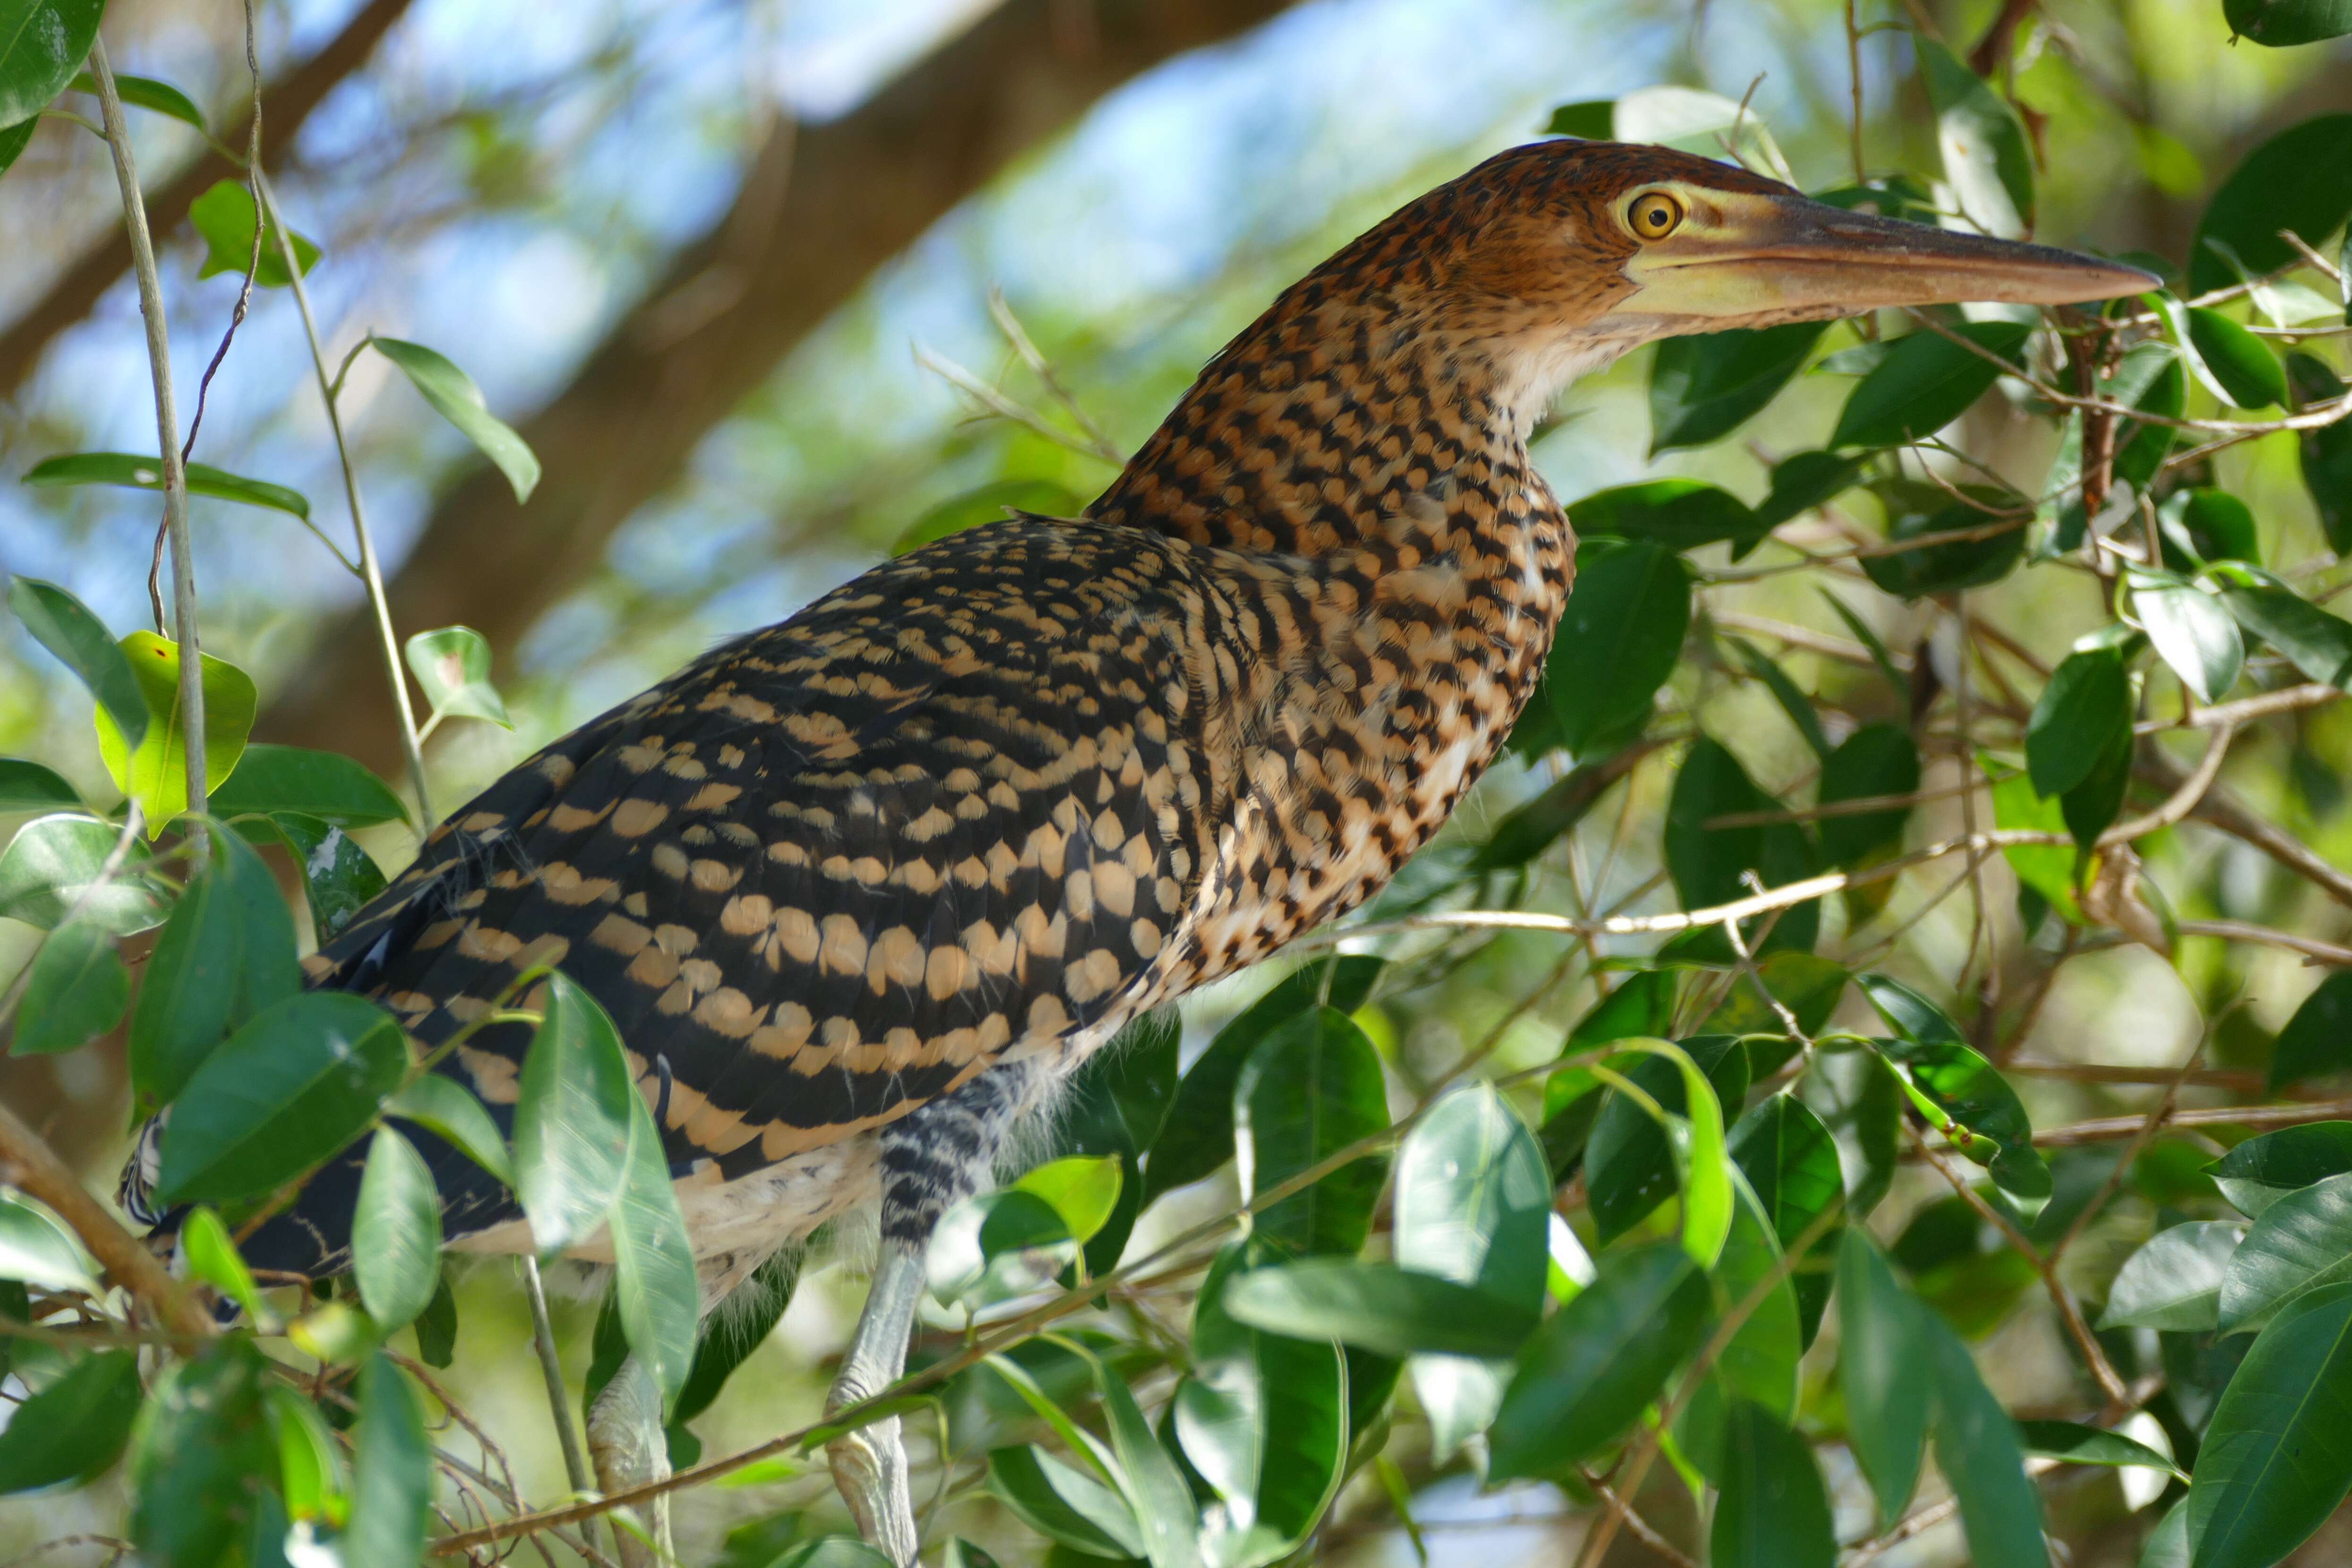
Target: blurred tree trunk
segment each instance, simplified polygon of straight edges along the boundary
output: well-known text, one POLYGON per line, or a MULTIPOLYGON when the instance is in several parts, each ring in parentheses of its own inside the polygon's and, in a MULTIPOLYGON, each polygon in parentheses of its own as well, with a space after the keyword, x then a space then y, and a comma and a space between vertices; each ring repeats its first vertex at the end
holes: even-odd
MULTIPOLYGON (((780 124, 749 171, 733 211, 684 253, 551 402, 520 428, 545 465, 545 477, 528 507, 519 508, 496 470, 476 464, 440 500, 423 534, 389 586, 394 622, 405 633, 461 622, 483 631, 502 652, 601 558, 604 542, 635 510, 673 483, 699 441, 757 388, 795 343, 853 295, 869 275, 1033 146, 1120 83, 1178 54, 1237 34, 1279 12, 1287 0, 1011 0, 848 115, 814 127, 780 124)), ((391 774, 400 765, 396 723, 368 616, 356 611, 329 626, 302 678, 264 713, 259 732, 267 738, 346 752, 391 774)))
MULTIPOLYGON (((340 34, 280 80, 265 88, 262 110, 262 152, 265 169, 278 165, 309 118, 335 87, 362 66, 388 30, 408 8, 412 0, 370 0, 349 21, 340 34)), ((0 336, 0 399, 13 395, 36 367, 50 341, 86 317, 110 288, 131 269, 131 253, 128 237, 118 223, 66 270, 0 336)), ((195 198, 237 168, 217 152, 207 151, 177 174, 144 195, 151 228, 160 237, 181 224, 195 198)), ((249 115, 240 109, 219 132, 223 143, 242 149, 248 136, 249 115)))

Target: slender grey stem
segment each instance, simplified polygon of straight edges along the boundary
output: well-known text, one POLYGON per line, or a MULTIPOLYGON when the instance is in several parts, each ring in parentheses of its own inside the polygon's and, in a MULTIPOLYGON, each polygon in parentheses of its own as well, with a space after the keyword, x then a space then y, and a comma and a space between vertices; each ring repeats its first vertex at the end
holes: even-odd
POLYGON ((196 589, 188 523, 188 494, 181 451, 172 380, 166 318, 150 231, 122 107, 102 40, 93 37, 89 60, 99 92, 104 126, 118 178, 146 334, 159 434, 159 461, 163 479, 165 522, 173 554, 174 632, 180 647, 179 691, 188 812, 202 816, 208 797, 204 743, 205 726, 197 617, 196 589))
POLYGON ((288 226, 278 207, 272 187, 257 165, 252 173, 266 225, 274 228, 306 334, 338 456, 357 544, 359 566, 377 626, 381 653, 396 703, 405 759, 419 810, 419 829, 429 832, 437 818, 432 805, 421 751, 421 740, 382 574, 336 400, 341 374, 330 377, 320 340, 288 226))
POLYGON ((519 1260, 532 1321, 534 1343, 569 1483, 575 1494, 586 1495, 593 1491, 593 1482, 579 1435, 572 1419, 570 1403, 555 1345, 537 1258, 526 1251, 519 1260))

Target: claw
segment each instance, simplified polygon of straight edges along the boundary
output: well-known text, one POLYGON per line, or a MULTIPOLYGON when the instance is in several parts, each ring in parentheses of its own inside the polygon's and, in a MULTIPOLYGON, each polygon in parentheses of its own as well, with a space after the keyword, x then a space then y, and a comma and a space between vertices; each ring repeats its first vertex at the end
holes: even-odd
MULTIPOLYGON (((671 1474, 662 1415, 662 1394, 650 1368, 631 1353, 587 1411, 587 1438, 599 1488, 608 1496, 671 1474)), ((644 1515, 652 1537, 651 1544, 616 1523, 614 1534, 621 1568, 664 1568, 677 1560, 671 1536, 668 1497, 655 1498, 644 1515)))
MULTIPOLYGON (((898 1418, 892 1416, 835 1438, 826 1447, 830 1468, 860 1534, 902 1568, 915 1568, 919 1538, 912 1511, 910 1483, 898 1418)), ((842 1399, 838 1385, 829 1408, 855 1401, 842 1399)))

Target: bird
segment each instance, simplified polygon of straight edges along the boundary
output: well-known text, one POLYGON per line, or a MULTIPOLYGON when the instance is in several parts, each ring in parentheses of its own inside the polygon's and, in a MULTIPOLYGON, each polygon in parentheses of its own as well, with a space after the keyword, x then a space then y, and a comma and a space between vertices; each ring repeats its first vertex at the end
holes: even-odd
MULTIPOLYGON (((828 1409, 873 1394, 903 1372, 930 1230, 947 1208, 991 1184, 1015 1129, 1130 1020, 1263 959, 1365 902, 1439 829, 1502 747, 1536 685, 1576 575, 1572 524, 1528 455, 1529 431, 1569 382, 1657 339, 1963 300, 2060 305, 2145 291, 2157 279, 2115 261, 1832 206, 1739 166, 1656 146, 1555 138, 1507 149, 1402 206, 1292 285, 1216 356, 1107 489, 1075 519, 1016 513, 881 563, 776 625, 728 642, 524 761, 431 830, 416 860, 309 962, 309 984, 374 997, 424 1049, 479 1025, 440 1065, 510 1126, 530 1025, 482 1018, 527 968, 553 963, 609 1012, 657 1124, 709 1297, 721 1297, 768 1256, 845 1212, 877 1209, 881 1250, 828 1409)), ((353 1150, 247 1240, 254 1265, 318 1279, 347 1268, 361 1150, 353 1150)), ((919 1546, 894 1420, 835 1438, 827 1456, 859 1531, 901 1565, 919 1546)), ((530 1238, 511 1194, 427 1130, 407 1127, 434 1167, 454 1248, 523 1252, 530 1238)))

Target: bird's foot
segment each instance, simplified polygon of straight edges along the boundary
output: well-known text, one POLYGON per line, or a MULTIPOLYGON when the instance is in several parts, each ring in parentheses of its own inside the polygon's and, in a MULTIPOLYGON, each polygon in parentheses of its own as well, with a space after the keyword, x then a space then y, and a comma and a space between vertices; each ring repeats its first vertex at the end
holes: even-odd
MULTIPOLYGON (((919 1541, 912 1508, 909 1476, 898 1417, 892 1415, 839 1436, 825 1446, 831 1472, 861 1536, 903 1568, 915 1568, 919 1541)), ((835 1387, 827 1403, 828 1415, 866 1397, 845 1375, 835 1387)))
MULTIPOLYGON (((668 1476, 671 1472, 662 1416, 662 1393, 650 1367, 632 1353, 593 1401, 587 1414, 587 1440, 598 1486, 606 1497, 668 1476)), ((614 1537, 621 1568, 665 1568, 677 1561, 671 1539, 668 1497, 664 1494, 636 1510, 650 1540, 640 1536, 626 1523, 614 1520, 614 1537)))

